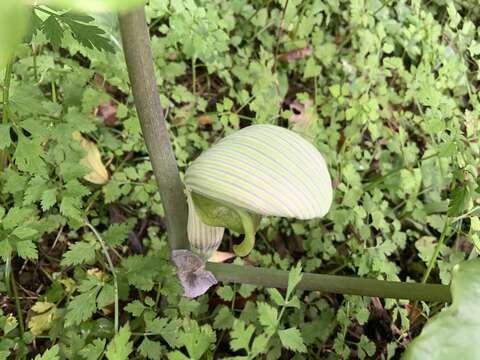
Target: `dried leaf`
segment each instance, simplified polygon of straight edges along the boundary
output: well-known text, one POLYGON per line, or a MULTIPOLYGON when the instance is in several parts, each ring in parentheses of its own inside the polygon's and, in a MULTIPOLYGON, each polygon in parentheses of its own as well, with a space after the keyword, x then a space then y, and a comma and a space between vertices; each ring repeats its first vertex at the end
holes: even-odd
POLYGON ((278 60, 281 62, 290 62, 306 58, 312 54, 312 49, 307 47, 303 48, 297 49, 284 53, 278 55, 278 60))
POLYGON ((199 116, 198 115, 197 120, 198 124, 203 126, 211 124, 215 121, 216 118, 214 114, 203 114, 199 116))
POLYGON ((91 183, 98 184, 104 184, 109 181, 109 176, 107 171, 101 159, 100 153, 98 149, 94 143, 84 138, 78 131, 73 134, 74 139, 80 142, 81 147, 86 151, 86 155, 79 163, 83 165, 92 171, 83 178, 91 183))
POLYGON ((98 106, 95 110, 95 114, 100 117, 103 118, 105 125, 111 127, 116 125, 118 121, 117 114, 117 106, 115 106, 113 102, 111 100, 107 102, 98 106))

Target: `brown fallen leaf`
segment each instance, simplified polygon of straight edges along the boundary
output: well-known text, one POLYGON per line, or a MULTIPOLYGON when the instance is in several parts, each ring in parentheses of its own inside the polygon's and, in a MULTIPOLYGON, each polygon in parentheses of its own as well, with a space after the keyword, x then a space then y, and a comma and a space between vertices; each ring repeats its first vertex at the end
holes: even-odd
POLYGON ((312 54, 312 52, 311 48, 306 47, 304 48, 297 49, 284 53, 278 55, 278 60, 281 62, 285 62, 285 63, 294 61, 306 58, 312 54))
POLYGON ((211 124, 215 121, 215 116, 214 116, 210 114, 203 114, 199 116, 198 115, 197 120, 198 124, 203 126, 211 124))
POLYGON ((117 107, 111 100, 107 102, 96 107, 94 112, 96 116, 98 116, 102 118, 105 124, 105 125, 110 127, 114 126, 118 123, 117 112, 117 107))
POLYGON ((109 176, 107 171, 101 159, 100 153, 98 149, 94 143, 84 138, 79 132, 73 133, 73 138, 77 141, 79 141, 80 145, 86 152, 86 156, 80 160, 80 164, 81 164, 91 170, 90 173, 84 176, 84 179, 92 183, 101 185, 109 181, 109 176))

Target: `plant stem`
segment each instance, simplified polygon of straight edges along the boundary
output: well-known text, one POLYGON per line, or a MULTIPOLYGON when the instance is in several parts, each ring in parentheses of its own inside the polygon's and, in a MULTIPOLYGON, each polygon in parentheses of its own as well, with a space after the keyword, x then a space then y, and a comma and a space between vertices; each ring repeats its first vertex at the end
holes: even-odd
POLYGON ((19 297, 16 283, 15 278, 13 272, 10 275, 11 287, 13 290, 14 297, 16 309, 19 325, 20 334, 23 338, 24 330, 25 332, 24 326, 23 315, 19 297))
MULTIPOLYGON (((297 287, 297 289, 322 291, 326 292, 365 296, 374 296, 388 298, 429 301, 451 302, 451 296, 449 287, 445 285, 411 283, 377 280, 345 276, 305 273, 301 281, 297 287)), ((260 286, 270 287, 287 288, 288 280, 288 271, 218 263, 207 263, 206 268, 209 271, 220 281, 239 283, 245 283, 260 286)))
POLYGON ((183 185, 180 178, 168 131, 164 117, 156 84, 154 67, 150 45, 150 41, 144 8, 142 7, 124 14, 119 17, 123 47, 136 108, 161 197, 166 219, 168 240, 171 249, 188 249, 187 232, 187 205, 183 185))
POLYGON ((446 233, 450 225, 450 217, 448 217, 445 221, 443 229, 437 245, 432 256, 432 257, 429 262, 426 270, 422 279, 422 283, 426 283, 432 270, 436 263, 437 258, 444 243, 446 235, 446 233))
POLYGON ((118 333, 119 323, 119 301, 118 286, 118 282, 114 265, 108 252, 108 248, 107 246, 95 228, 87 221, 85 224, 94 234, 101 245, 103 253, 107 260, 110 271, 112 274, 114 286, 114 329, 116 335, 118 333))
MULTIPOLYGON (((12 74, 12 66, 13 62, 9 61, 6 66, 5 71, 3 87, 3 93, 2 110, 3 114, 2 123, 7 125, 9 118, 9 97, 10 85, 12 74)), ((0 149, 0 172, 2 172, 4 168, 6 162, 7 156, 7 148, 2 151, 0 149)))

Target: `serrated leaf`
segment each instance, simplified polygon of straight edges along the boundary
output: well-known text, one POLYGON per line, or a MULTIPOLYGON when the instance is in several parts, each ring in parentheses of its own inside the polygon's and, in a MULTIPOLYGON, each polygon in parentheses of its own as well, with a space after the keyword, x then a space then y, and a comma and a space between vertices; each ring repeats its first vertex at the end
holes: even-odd
POLYGON ((77 242, 70 246, 69 250, 63 254, 63 258, 61 262, 61 266, 66 266, 77 265, 87 263, 93 263, 95 260, 95 246, 91 244, 84 242, 77 242))
POLYGON ((82 220, 80 208, 80 200, 77 198, 72 197, 68 196, 64 196, 60 204, 60 210, 61 214, 67 217, 69 217, 73 219, 81 221, 82 220))
POLYGON ((138 300, 134 300, 126 306, 125 305, 124 310, 132 314, 133 316, 138 317, 142 314, 145 309, 145 305, 144 305, 138 300))
POLYGON ((233 299, 234 295, 233 288, 232 290, 231 286, 225 285, 217 289, 217 293, 223 301, 230 301, 233 299))
POLYGON ((30 240, 24 240, 16 243, 16 247, 17 251, 18 254, 21 258, 26 259, 36 260, 38 257, 38 253, 35 244, 30 240))
POLYGON ((278 320, 278 313, 277 309, 267 304, 262 302, 258 302, 257 304, 257 308, 259 316, 259 320, 260 324, 267 328, 273 328, 277 326, 278 320))
POLYGON ((130 329, 128 324, 123 326, 108 345, 105 354, 108 360, 128 360, 130 354, 133 350, 133 342, 129 341, 131 334, 130 329))
POLYGON ((447 215, 450 216, 457 216, 461 214, 464 210, 469 200, 470 196, 470 192, 468 186, 456 187, 452 192, 451 197, 449 204, 447 215))
POLYGON ((57 190, 55 188, 44 191, 41 197, 41 201, 42 211, 46 211, 56 204, 57 199, 56 201, 57 190))
POLYGON ((57 16, 51 15, 44 21, 41 29, 45 35, 47 39, 53 46, 57 48, 61 46, 63 35, 63 29, 57 20, 57 16))
POLYGON ((13 230, 13 231, 11 234, 23 240, 24 239, 34 236, 34 235, 38 234, 38 231, 36 229, 26 226, 20 226, 13 230))
POLYGON ((74 325, 78 325, 82 322, 88 319, 95 313, 97 309, 96 300, 97 295, 100 290, 100 286, 96 286, 92 288, 92 289, 74 297, 69 303, 67 308, 67 312, 65 318, 65 325, 66 327, 74 325))
POLYGON ((94 19, 88 16, 81 16, 69 12, 61 15, 62 22, 67 25, 70 29, 74 38, 81 44, 86 47, 91 49, 104 50, 110 52, 114 52, 115 49, 109 39, 103 35, 106 33, 96 25, 87 24, 94 19))
POLYGON ((473 360, 478 358, 478 345, 480 341, 480 300, 480 260, 475 260, 463 262, 453 270, 451 287, 452 303, 449 307, 430 319, 424 327, 420 335, 411 342, 403 355, 402 360, 449 360, 454 359, 473 360))
POLYGON ((106 231, 102 233, 102 238, 109 246, 114 247, 120 245, 128 238, 128 234, 130 231, 130 226, 127 222, 120 224, 114 224, 110 225, 106 231))
POLYGON ((80 145, 86 153, 85 157, 81 159, 80 163, 90 170, 88 174, 84 176, 84 179, 92 183, 101 185, 109 181, 109 176, 107 171, 101 159, 100 153, 98 149, 94 143, 82 137, 80 133, 77 132, 73 134, 74 139, 80 143, 80 145))
POLYGON ((34 360, 60 360, 59 353, 59 345, 54 345, 54 346, 47 350, 41 355, 37 355, 34 360))
POLYGON ((33 219, 34 213, 34 209, 26 207, 19 208, 21 207, 12 207, 2 221, 2 225, 5 230, 9 230, 14 228, 19 225, 26 222, 29 220, 33 219))
POLYGON ((235 320, 232 331, 230 331, 230 346, 233 351, 237 351, 243 349, 248 350, 250 341, 253 334, 256 328, 251 324, 246 327, 244 321, 240 320, 235 320))
POLYGON ((271 288, 267 289, 268 292, 273 301, 275 302, 277 306, 281 306, 285 304, 285 301, 283 297, 280 293, 276 288, 271 288))
POLYGON ((162 347, 159 342, 150 340, 146 336, 140 345, 137 351, 143 356, 148 359, 154 360, 159 359, 162 357, 162 347))
POLYGON ((304 344, 300 331, 296 328, 291 328, 284 330, 279 330, 278 332, 282 345, 286 348, 293 351, 298 352, 306 352, 307 350, 304 344))
POLYGON ((81 357, 87 360, 98 360, 102 354, 104 350, 106 342, 106 339, 94 339, 91 344, 89 344, 82 349, 81 349, 79 353, 81 357))
POLYGON ((232 328, 235 318, 229 308, 225 306, 222 306, 219 311, 215 318, 213 325, 214 329, 227 329, 232 328))
POLYGON ((302 278, 302 269, 300 261, 294 268, 290 270, 288 278, 288 282, 286 298, 289 299, 292 293, 300 282, 302 278))

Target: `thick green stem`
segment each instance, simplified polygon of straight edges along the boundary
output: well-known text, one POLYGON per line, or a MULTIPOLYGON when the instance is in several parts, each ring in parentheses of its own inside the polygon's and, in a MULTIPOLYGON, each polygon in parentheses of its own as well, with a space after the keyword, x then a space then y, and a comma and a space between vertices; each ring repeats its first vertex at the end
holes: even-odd
MULTIPOLYGON (((366 296, 413 300, 451 302, 451 297, 449 287, 444 285, 411 283, 378 280, 344 276, 304 273, 302 279, 297 288, 305 290, 314 290, 335 293, 366 296)), ((218 281, 222 281, 238 283, 245 283, 255 285, 268 287, 287 288, 289 272, 280 270, 217 263, 207 263, 206 269, 214 274, 218 281)))
POLYGON ((120 16, 119 19, 124 53, 136 108, 161 197, 166 219, 168 239, 171 249, 188 249, 187 232, 187 205, 183 185, 180 179, 178 170, 158 93, 147 24, 143 7, 120 16))

